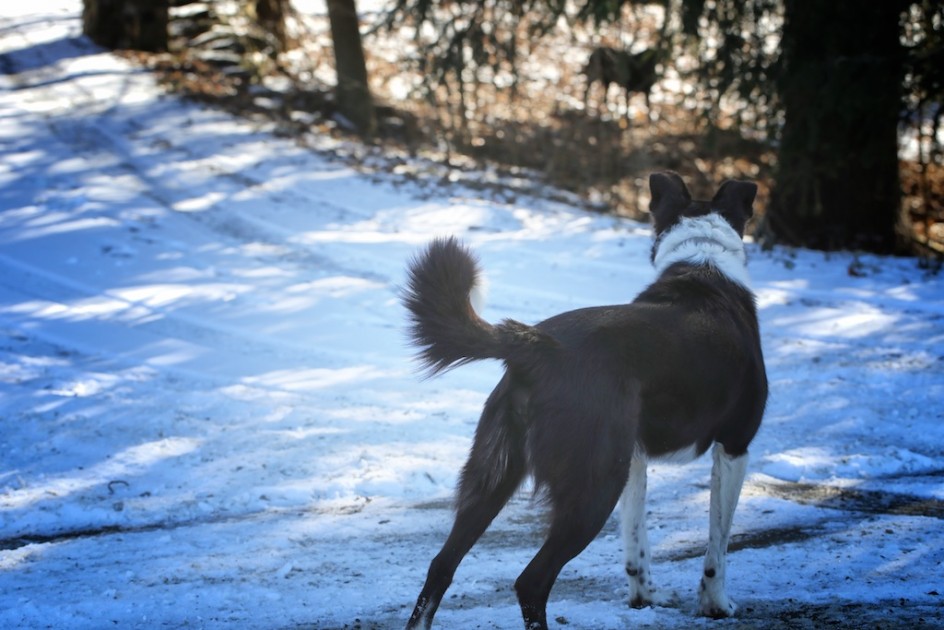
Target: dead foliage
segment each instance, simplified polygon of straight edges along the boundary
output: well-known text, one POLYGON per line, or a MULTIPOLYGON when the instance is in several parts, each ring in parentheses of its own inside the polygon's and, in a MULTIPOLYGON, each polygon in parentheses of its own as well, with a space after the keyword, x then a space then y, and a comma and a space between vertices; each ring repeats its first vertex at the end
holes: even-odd
MULTIPOLYGON (((478 165, 517 178, 525 176, 577 195, 589 208, 646 221, 648 200, 646 178, 652 170, 672 169, 684 175, 695 195, 708 195, 721 179, 750 178, 759 184, 757 208, 762 217, 775 176, 776 150, 763 135, 743 122, 742 113, 717 98, 686 87, 685 61, 668 59, 660 67, 662 81, 654 89, 651 117, 638 94, 626 112, 619 93, 592 89, 585 109, 587 78, 583 73, 591 51, 599 45, 628 47, 658 29, 650 15, 636 15, 629 43, 623 32, 600 30, 547 38, 531 43, 513 87, 490 76, 474 76, 460 92, 447 82, 431 88, 412 78, 401 57, 410 51, 375 32, 365 43, 379 113, 378 132, 371 142, 405 154, 453 166, 478 165), (396 83, 412 85, 405 97, 396 83)), ((234 39, 236 55, 226 53, 223 36, 209 37, 211 24, 177 24, 170 54, 123 53, 153 70, 167 90, 271 122, 282 135, 299 137, 312 132, 345 136, 354 135, 336 115, 331 84, 333 62, 325 19, 295 15, 292 38, 305 52, 275 56, 234 39), (201 40, 214 47, 209 55, 198 45, 201 40)), ((903 194, 902 233, 921 254, 937 261, 944 257, 944 166, 904 161, 900 164, 903 194)))

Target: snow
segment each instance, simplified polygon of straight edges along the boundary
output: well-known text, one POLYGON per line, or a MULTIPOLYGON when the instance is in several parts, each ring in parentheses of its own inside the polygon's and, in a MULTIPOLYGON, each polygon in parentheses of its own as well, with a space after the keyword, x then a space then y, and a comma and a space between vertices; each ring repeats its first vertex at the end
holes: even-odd
MULTIPOLYGON (((566 309, 629 300, 652 279, 647 227, 542 199, 493 200, 458 183, 449 187, 358 168, 331 139, 314 140, 331 151, 312 150, 241 119, 162 93, 150 75, 80 37, 79 0, 36 0, 7 5, 0 20, 0 460, 0 628, 402 627, 451 523, 451 497, 482 403, 500 374, 500 365, 482 362, 424 382, 412 362, 398 296, 407 259, 432 236, 457 233, 479 253, 491 284, 483 316, 534 322, 566 309)), ((650 475, 649 522, 659 607, 629 610, 616 519, 563 571, 548 605, 552 624, 577 628, 814 627, 849 621, 928 627, 944 625, 944 405, 944 282, 911 260, 778 249, 766 253, 750 245, 750 273, 758 298, 772 393, 735 520, 727 581, 739 619, 719 623, 693 617, 707 530, 708 457, 688 465, 652 464, 650 475)), ((511 584, 540 544, 544 520, 524 488, 466 558, 437 616, 437 627, 509 628, 521 623, 511 584)))

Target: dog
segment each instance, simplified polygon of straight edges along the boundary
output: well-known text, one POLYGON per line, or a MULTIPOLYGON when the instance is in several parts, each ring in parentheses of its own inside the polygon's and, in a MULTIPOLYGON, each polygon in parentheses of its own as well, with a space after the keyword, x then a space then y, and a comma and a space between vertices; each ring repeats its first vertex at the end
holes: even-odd
POLYGON ((512 320, 490 325, 471 307, 470 294, 480 281, 477 260, 454 238, 437 239, 411 261, 403 299, 411 319, 410 335, 430 376, 476 359, 499 359, 506 365, 503 377, 487 399, 458 485, 455 523, 439 554, 433 559, 407 628, 428 628, 460 562, 529 473, 550 506, 550 525, 544 544, 514 583, 526 629, 547 629, 546 604, 558 573, 596 537, 620 498, 625 561, 632 607, 652 604, 645 508, 647 460, 685 453, 697 457, 712 448, 709 539, 699 591, 699 613, 716 619, 731 616, 737 608, 725 591, 726 552, 733 517, 748 463, 748 448, 762 421, 768 390, 754 297, 749 287, 742 233, 753 212, 756 184, 742 181, 725 181, 711 201, 693 201, 680 175, 667 171, 650 175, 651 211, 655 236, 651 256, 658 277, 629 304, 584 308, 559 314, 532 326, 512 320))
POLYGON ((610 86, 613 82, 624 91, 625 112, 628 117, 630 99, 633 93, 642 93, 645 99, 647 115, 651 120, 651 108, 650 97, 652 89, 658 79, 657 65, 662 61, 663 53, 656 49, 647 49, 637 53, 632 53, 608 47, 598 47, 593 50, 583 71, 586 78, 586 85, 584 95, 584 111, 588 110, 589 95, 594 82, 600 82, 603 87, 603 104, 605 104, 610 86))

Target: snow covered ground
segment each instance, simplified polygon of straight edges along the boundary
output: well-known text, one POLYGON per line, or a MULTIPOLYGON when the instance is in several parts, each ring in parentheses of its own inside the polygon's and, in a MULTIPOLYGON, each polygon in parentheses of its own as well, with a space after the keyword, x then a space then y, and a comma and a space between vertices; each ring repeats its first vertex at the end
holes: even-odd
MULTIPOLYGON (((482 402, 501 372, 498 364, 476 364, 424 383, 415 376, 397 297, 407 258, 434 235, 459 234, 479 251, 491 285, 485 317, 536 321, 574 307, 630 300, 650 280, 648 228, 542 200, 490 201, 464 188, 421 188, 395 175, 365 172, 227 115, 163 94, 147 74, 81 39, 78 0, 5 3, 0 22, 0 570, 0 628, 382 628, 402 626, 451 522, 450 499, 482 402)), ((708 459, 684 466, 654 465, 650 480, 650 524, 661 607, 629 610, 615 516, 588 549, 565 569, 552 595, 548 613, 558 628, 944 626, 944 281, 921 270, 915 260, 750 248, 773 393, 734 526, 728 589, 742 609, 736 620, 716 622, 693 618, 706 531, 708 459)), ((540 545, 543 519, 525 491, 514 500, 464 561, 436 619, 442 628, 517 628, 520 622, 511 583, 540 545)))

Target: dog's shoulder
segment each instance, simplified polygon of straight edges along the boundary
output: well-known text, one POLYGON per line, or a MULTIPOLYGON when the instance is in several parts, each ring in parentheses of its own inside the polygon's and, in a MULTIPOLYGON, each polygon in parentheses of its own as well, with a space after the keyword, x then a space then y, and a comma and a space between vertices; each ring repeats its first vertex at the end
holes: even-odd
POLYGON ((698 264, 681 261, 669 266, 661 272, 658 278, 638 295, 633 304, 663 307, 669 310, 685 311, 715 309, 724 304, 729 304, 755 312, 755 295, 744 283, 732 278, 721 269, 713 265, 698 264))

